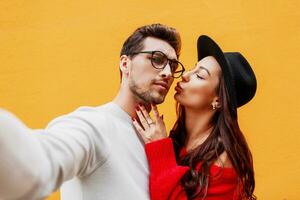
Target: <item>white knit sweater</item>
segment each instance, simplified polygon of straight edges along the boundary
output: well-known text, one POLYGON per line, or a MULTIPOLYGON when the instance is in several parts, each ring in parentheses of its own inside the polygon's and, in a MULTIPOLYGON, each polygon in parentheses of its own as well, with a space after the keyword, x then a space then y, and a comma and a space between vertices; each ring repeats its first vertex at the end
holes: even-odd
POLYGON ((34 200, 43 199, 61 186, 61 200, 140 200, 149 199, 148 182, 149 168, 143 144, 138 137, 132 125, 130 116, 115 103, 111 102, 98 107, 82 107, 69 114, 57 118, 50 122, 46 129, 36 130, 30 129, 8 111, 0 110, 0 200, 34 200))

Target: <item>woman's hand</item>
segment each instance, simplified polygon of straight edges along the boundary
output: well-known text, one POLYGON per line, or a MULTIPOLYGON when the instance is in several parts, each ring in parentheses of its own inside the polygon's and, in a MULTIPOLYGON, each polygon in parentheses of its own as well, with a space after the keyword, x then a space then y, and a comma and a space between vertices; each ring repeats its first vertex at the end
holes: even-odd
POLYGON ((159 113, 156 106, 151 104, 151 105, 155 120, 155 122, 152 120, 149 114, 146 110, 144 106, 139 106, 136 110, 137 115, 140 121, 140 123, 135 119, 133 117, 133 124, 137 130, 137 131, 142 138, 145 143, 145 144, 151 142, 161 139, 166 138, 167 136, 166 128, 163 120, 163 116, 159 116, 159 113))

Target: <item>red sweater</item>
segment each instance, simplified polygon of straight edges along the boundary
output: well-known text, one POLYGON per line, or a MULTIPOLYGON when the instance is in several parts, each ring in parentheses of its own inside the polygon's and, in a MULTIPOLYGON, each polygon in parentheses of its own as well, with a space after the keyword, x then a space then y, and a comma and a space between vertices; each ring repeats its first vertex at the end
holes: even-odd
MULTIPOLYGON (((149 164, 150 170, 149 184, 150 194, 151 200, 187 200, 187 196, 184 189, 181 184, 180 181, 184 174, 189 170, 189 166, 181 166, 177 164, 174 150, 173 146, 173 142, 171 138, 166 138, 146 144, 145 148, 149 164)), ((237 200, 237 174, 233 168, 223 168, 216 165, 212 165, 210 169, 210 175, 208 191, 205 200, 237 200)), ((187 153, 184 148, 180 153, 180 157, 187 153)), ((196 167, 200 167, 201 163, 196 167)))

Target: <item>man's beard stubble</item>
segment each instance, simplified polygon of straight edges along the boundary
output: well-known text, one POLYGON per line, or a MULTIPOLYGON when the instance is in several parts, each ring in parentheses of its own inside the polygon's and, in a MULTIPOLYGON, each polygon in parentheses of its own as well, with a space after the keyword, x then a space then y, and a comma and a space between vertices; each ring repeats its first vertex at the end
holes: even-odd
MULTIPOLYGON (((146 104, 154 103, 155 104, 160 104, 164 101, 165 97, 165 95, 160 94, 159 96, 155 97, 152 90, 148 89, 144 89, 139 87, 133 79, 131 79, 129 85, 129 87, 132 93, 137 100, 138 101, 140 102, 141 101, 146 104)), ((149 86, 152 85, 152 81, 153 82, 152 80, 149 85, 149 86)))

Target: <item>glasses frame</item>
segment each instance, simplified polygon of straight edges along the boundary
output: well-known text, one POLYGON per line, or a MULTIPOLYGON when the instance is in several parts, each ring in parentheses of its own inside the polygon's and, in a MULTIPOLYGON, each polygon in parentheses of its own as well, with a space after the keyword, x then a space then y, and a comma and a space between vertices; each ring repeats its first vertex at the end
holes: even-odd
POLYGON ((134 52, 129 55, 136 55, 141 53, 150 54, 151 54, 151 58, 153 58, 153 55, 158 52, 159 53, 160 53, 166 58, 168 62, 166 62, 166 64, 162 67, 158 67, 154 65, 156 64, 153 64, 153 59, 150 59, 152 66, 157 69, 164 69, 167 65, 168 63, 170 66, 170 63, 175 62, 182 66, 182 70, 177 71, 173 72, 172 73, 172 77, 175 78, 180 78, 183 74, 183 73, 185 70, 185 68, 183 64, 177 60, 171 59, 168 58, 167 55, 160 51, 142 51, 138 52, 134 52), (175 76, 175 73, 180 75, 176 76, 175 76))

